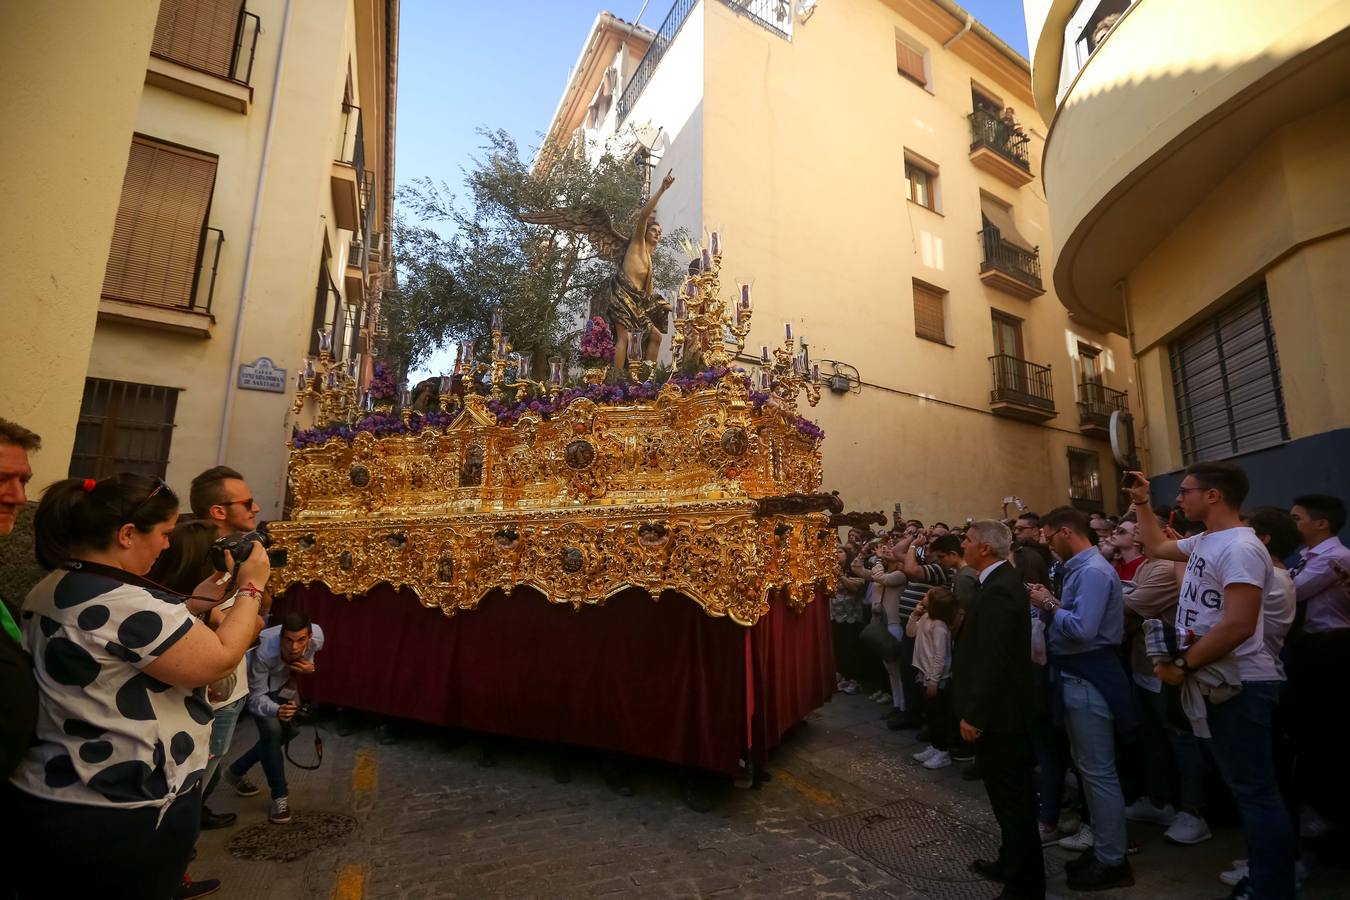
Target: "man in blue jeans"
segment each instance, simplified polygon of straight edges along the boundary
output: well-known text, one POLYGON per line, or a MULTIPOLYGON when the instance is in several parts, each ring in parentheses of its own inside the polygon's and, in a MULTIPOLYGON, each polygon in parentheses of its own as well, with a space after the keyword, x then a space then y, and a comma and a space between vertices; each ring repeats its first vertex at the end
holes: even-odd
POLYGON ((1162 681, 1194 690, 1200 682, 1186 683, 1193 673, 1219 663, 1238 672, 1242 690, 1222 703, 1203 702, 1212 755, 1238 806, 1249 854, 1249 876, 1235 887, 1232 897, 1262 900, 1291 900, 1295 895, 1294 834, 1276 782, 1272 745, 1272 719, 1283 675, 1264 643, 1263 596, 1278 589, 1270 556, 1252 528, 1242 525, 1239 510, 1250 486, 1244 470, 1228 462, 1204 462, 1188 467, 1177 494, 1177 505, 1190 522, 1204 522, 1205 532, 1182 540, 1167 540, 1150 509, 1149 483, 1140 472, 1126 473, 1127 489, 1139 512, 1138 533, 1148 556, 1187 562, 1178 607, 1176 626, 1181 649, 1174 660, 1155 663, 1155 672, 1162 681))
POLYGON ((1055 705, 1061 704, 1073 759, 1085 786, 1093 839, 1080 858, 1066 865, 1068 888, 1077 891, 1092 891, 1131 886, 1135 883, 1127 852, 1125 805, 1116 767, 1115 737, 1117 729, 1128 732, 1135 726, 1132 691, 1117 654, 1124 637, 1124 609, 1120 578, 1099 551, 1086 514, 1071 507, 1059 507, 1042 517, 1043 534, 1054 554, 1064 562, 1065 576, 1059 600, 1043 585, 1032 586, 1029 597, 1047 623, 1046 641, 1055 705))
POLYGON ((299 695, 295 680, 298 674, 310 674, 315 671, 314 656, 323 646, 323 631, 303 613, 292 610, 283 617, 281 624, 263 630, 249 664, 249 692, 247 708, 257 724, 258 739, 255 745, 226 769, 223 778, 242 796, 255 796, 260 790, 247 779, 246 774, 255 763, 260 761, 273 797, 268 821, 273 824, 285 824, 291 821, 283 748, 295 734, 289 725, 299 708, 299 695))

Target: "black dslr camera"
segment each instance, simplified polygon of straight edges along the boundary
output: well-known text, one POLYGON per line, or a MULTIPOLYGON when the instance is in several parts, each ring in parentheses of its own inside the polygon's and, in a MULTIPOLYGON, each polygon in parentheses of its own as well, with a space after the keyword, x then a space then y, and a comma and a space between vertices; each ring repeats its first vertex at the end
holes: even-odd
POLYGON ((272 540, 267 530, 267 522, 260 522, 256 530, 248 532, 231 534, 214 542, 209 549, 210 560, 216 571, 226 571, 227 562, 224 554, 228 551, 235 562, 235 569, 251 553, 251 548, 246 546, 250 543, 260 543, 267 552, 269 562, 272 567, 282 567, 286 565, 287 553, 285 549, 270 550, 272 540))

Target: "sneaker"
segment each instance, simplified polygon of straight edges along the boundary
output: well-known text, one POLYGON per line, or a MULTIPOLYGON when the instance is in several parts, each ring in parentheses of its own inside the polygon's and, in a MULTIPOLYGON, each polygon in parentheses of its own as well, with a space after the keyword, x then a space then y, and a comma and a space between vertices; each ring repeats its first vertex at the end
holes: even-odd
POLYGON ((923 766, 927 769, 934 770, 952 766, 952 761, 950 755, 945 751, 938 751, 923 762, 923 766))
POLYGON ((884 705, 893 706, 894 701, 892 695, 888 692, 879 692, 875 702, 884 705))
POLYGON ((1160 807, 1154 805, 1148 797, 1141 797, 1126 807, 1125 814, 1127 821, 1151 823, 1166 826, 1171 825, 1178 814, 1170 803, 1160 807))
POLYGON ((1056 845, 1059 839, 1059 835, 1057 826, 1049 826, 1038 823, 1038 830, 1042 847, 1046 847, 1056 845))
POLYGON ((216 813, 203 805, 201 813, 200 826, 201 830, 213 830, 231 826, 236 822, 237 814, 232 812, 224 813, 216 813))
POLYGON ((935 747, 930 746, 914 754, 910 757, 915 761, 921 763, 925 762, 938 751, 935 747))
POLYGON ((1164 837, 1175 844, 1190 845, 1197 844, 1210 839, 1212 834, 1206 821, 1200 817, 1184 811, 1178 813, 1165 832, 1164 837))
POLYGON ((172 895, 173 900, 191 900, 212 894, 220 889, 221 883, 219 879, 210 879, 199 881, 194 881, 184 874, 181 884, 174 891, 172 895))
POLYGON ((1256 895, 1254 891, 1251 887, 1249 878, 1245 876, 1234 886, 1233 890, 1229 895, 1229 900, 1256 900, 1256 895))
POLYGON ((882 698, 889 699, 889 695, 878 690, 867 696, 867 700, 874 702, 881 702, 882 698))
POLYGON ((1235 886, 1246 879, 1249 872, 1247 859, 1238 859, 1233 861, 1233 869, 1220 873, 1219 880, 1224 884, 1230 886, 1235 886))
POLYGON ((974 750, 965 746, 959 746, 949 752, 954 762, 973 762, 975 757, 974 750))
POLYGON ((237 775, 231 768, 227 767, 223 771, 223 778, 240 796, 247 797, 255 796, 260 793, 260 789, 255 785, 244 775, 237 775))
POLYGON ((1090 826, 1082 825, 1076 834, 1057 840, 1058 847, 1072 851, 1082 851, 1094 846, 1094 838, 1090 826))
POLYGON ((843 693, 850 695, 855 695, 859 693, 860 688, 857 682, 852 680, 849 680, 844 683, 841 689, 843 693))
POLYGON ((1134 883, 1132 869, 1127 859, 1116 865, 1107 866, 1094 858, 1088 865, 1068 872, 1065 885, 1071 890, 1081 892, 1097 891, 1125 887, 1132 887, 1134 883))
POLYGON ((291 813, 289 809, 288 796, 283 796, 273 799, 268 818, 269 823, 276 824, 288 824, 291 820, 291 813))
POLYGON ((1299 821, 1299 834, 1301 838, 1314 839, 1320 837, 1330 831, 1331 826, 1317 811, 1310 807, 1305 806, 1301 809, 1299 821))

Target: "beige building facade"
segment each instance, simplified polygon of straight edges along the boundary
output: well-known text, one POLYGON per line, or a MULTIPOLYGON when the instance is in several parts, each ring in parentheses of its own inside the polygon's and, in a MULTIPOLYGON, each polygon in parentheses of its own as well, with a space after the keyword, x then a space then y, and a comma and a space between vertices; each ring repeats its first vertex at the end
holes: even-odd
POLYGON ((1080 0, 1026 0, 1025 9, 1033 50, 1032 82, 1039 111, 1050 123, 1042 166, 1054 240, 1053 279, 1060 301, 1081 320, 1126 337, 1136 357, 1141 393, 1140 436, 1153 471, 1174 473, 1163 490, 1174 488, 1178 470, 1197 459, 1234 458, 1246 467, 1254 483, 1253 501, 1288 505, 1294 494, 1316 491, 1350 495, 1350 395, 1350 359, 1344 351, 1350 331, 1350 4, 1340 0, 1271 4, 1248 0, 1080 0))
POLYGON ((223 463, 244 472, 267 519, 282 513, 295 381, 325 330, 333 336, 334 353, 368 370, 371 334, 386 265, 384 238, 391 222, 398 0, 355 0, 321 4, 284 0, 163 0, 157 3, 93 4, 69 2, 7 7, 5 35, 49 55, 24 72, 33 112, 24 116, 51 156, 34 162, 52 176, 19 190, 23 218, 40 224, 19 290, 4 299, 6 317, 25 322, 18 357, 5 360, 3 413, 44 434, 36 479, 39 485, 63 476, 100 477, 124 469, 159 475, 183 495, 196 472, 223 463), (87 36, 98 56, 63 41, 32 41, 32 34, 82 31, 88 17, 70 7, 108 9, 107 31, 87 36), (30 78, 43 65, 65 70, 65 78, 30 78), (78 114, 93 98, 100 110, 93 117, 78 114))
POLYGON ((1041 511, 1070 501, 1086 508, 1117 509, 1115 466, 1105 436, 1111 410, 1132 408, 1135 392, 1124 339, 1078 321, 1057 301, 1039 257, 1051 244, 1050 224, 1039 173, 1045 128, 1034 107, 1028 62, 954 4, 942 0, 876 0, 820 5, 805 16, 799 4, 680 0, 651 32, 602 14, 597 20, 547 132, 546 150, 566 146, 579 134, 598 139, 630 128, 652 149, 654 182, 671 170, 677 179, 657 210, 664 227, 720 231, 728 280, 752 280, 756 311, 743 362, 752 367, 763 346, 782 342, 785 322, 805 338, 830 385, 810 415, 825 429, 825 488, 839 490, 848 508, 889 511, 900 501, 905 515, 932 521, 1001 514, 1010 495, 1041 511))

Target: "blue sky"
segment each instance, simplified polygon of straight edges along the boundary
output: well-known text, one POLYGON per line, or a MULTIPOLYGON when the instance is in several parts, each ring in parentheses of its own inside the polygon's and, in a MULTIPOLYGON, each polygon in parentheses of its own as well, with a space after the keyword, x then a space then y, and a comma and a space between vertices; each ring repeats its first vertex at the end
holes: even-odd
MULTIPOLYGON (((479 127, 505 128, 527 152, 537 144, 554 111, 569 74, 597 13, 605 9, 631 22, 638 15, 643 0, 421 0, 401 0, 395 180, 401 185, 421 176, 447 182, 455 193, 461 193, 462 171, 479 151, 479 127)), ((992 31, 1025 55, 1028 48, 1020 0, 966 0, 961 4, 992 31)), ((665 16, 673 0, 650 0, 640 23, 656 28, 665 16)), ((425 367, 426 374, 438 373, 447 364, 440 354, 425 367)), ((859 0, 820 0, 817 15, 828 14, 828 5, 859 0)))

